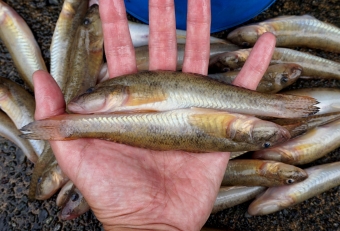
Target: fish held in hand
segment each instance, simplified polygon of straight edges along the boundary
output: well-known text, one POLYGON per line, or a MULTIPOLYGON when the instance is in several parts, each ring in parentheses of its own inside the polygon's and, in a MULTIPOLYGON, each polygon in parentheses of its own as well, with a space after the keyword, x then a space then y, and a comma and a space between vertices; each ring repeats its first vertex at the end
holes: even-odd
POLYGON ((300 97, 284 95, 265 94, 234 86, 220 83, 205 76, 197 74, 168 71, 146 71, 133 74, 113 78, 103 82, 90 89, 85 93, 72 100, 68 105, 68 110, 75 113, 85 114, 98 113, 125 112, 148 111, 162 111, 195 107, 222 110, 237 113, 285 118, 303 117, 314 114, 319 110, 315 105, 317 101, 309 97, 300 97))
POLYGON ((10 53, 16 67, 20 75, 32 91, 34 89, 32 76, 35 71, 39 70, 43 70, 47 71, 45 63, 42 57, 40 49, 30 29, 26 23, 12 8, 2 1, 0 1, 0 37, 3 42, 10 53))
POLYGON ((280 126, 270 122, 261 120, 254 117, 206 109, 184 109, 178 110, 154 113, 85 115, 80 115, 74 114, 58 116, 43 120, 36 121, 20 129, 25 133, 22 137, 30 139, 63 140, 69 140, 81 138, 96 138, 103 139, 138 147, 160 151, 175 150, 180 150, 192 152, 240 151, 249 150, 258 150, 288 140, 290 136, 288 131, 280 126))
POLYGON ((240 27, 229 33, 227 39, 236 44, 246 46, 252 46, 263 33, 270 32, 276 36, 276 46, 281 47, 306 47, 325 50, 340 53, 340 28, 330 24, 321 21, 309 15, 305 15, 301 16, 282 16, 251 25, 240 27))
POLYGON ((229 162, 222 181, 222 186, 262 186, 271 187, 281 185, 287 185, 299 182, 304 180, 308 177, 307 173, 303 170, 297 167, 279 162, 273 161, 259 160, 249 159, 251 160, 243 159, 233 160, 229 161, 229 162))
POLYGON ((268 189, 251 203, 248 209, 248 213, 251 215, 264 215, 276 212, 286 208, 302 202, 308 199, 318 195, 336 186, 340 185, 340 162, 333 162, 335 163, 320 165, 305 169, 309 177, 305 180, 296 184, 290 185, 281 186, 273 187, 268 189))

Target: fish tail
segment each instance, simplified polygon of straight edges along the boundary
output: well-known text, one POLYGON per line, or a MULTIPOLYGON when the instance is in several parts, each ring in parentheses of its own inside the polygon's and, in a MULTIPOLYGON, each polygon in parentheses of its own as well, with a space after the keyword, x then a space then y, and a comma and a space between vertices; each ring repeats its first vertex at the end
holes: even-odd
POLYGON ((287 118, 291 117, 292 118, 305 117, 313 115, 319 111, 319 107, 316 106, 319 102, 315 99, 311 97, 305 96, 285 95, 284 111, 283 109, 284 114, 287 118))
POLYGON ((60 127, 61 125, 60 121, 56 120, 40 120, 42 121, 37 121, 30 123, 19 130, 24 134, 20 135, 21 138, 37 140, 66 140, 65 136, 62 134, 61 130, 62 128, 60 127))

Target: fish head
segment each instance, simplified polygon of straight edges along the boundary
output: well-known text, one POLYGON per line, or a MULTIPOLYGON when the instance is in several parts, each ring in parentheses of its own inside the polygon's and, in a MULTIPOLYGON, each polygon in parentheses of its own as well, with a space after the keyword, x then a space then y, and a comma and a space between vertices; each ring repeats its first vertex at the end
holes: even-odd
POLYGON ((296 81, 301 74, 302 72, 302 68, 300 65, 291 63, 292 64, 288 63, 283 65, 277 70, 276 69, 275 78, 275 84, 282 87, 281 88, 281 89, 286 87, 290 85, 296 81))
POLYGON ((65 205, 67 201, 68 201, 74 190, 75 186, 73 182, 72 181, 68 181, 62 188, 58 194, 56 201, 56 205, 60 207, 65 205))
POLYGON ((96 87, 89 88, 85 93, 78 96, 70 101, 70 102, 67 106, 68 110, 74 113, 84 114, 101 113, 112 112, 118 107, 124 104, 128 98, 128 94, 127 87, 121 85, 107 86, 101 86, 97 85, 96 87))
POLYGON ((289 190, 290 186, 286 185, 284 186, 279 186, 268 188, 264 193, 259 195, 249 206, 248 209, 248 213, 253 216, 260 215, 264 215, 276 212, 293 205, 294 203, 295 205, 294 199, 285 193, 289 190))
POLYGON ((99 7, 96 3, 89 8, 89 9, 84 19, 83 20, 81 27, 85 29, 89 34, 90 39, 88 39, 92 42, 91 47, 98 46, 102 46, 103 36, 102 24, 101 21, 99 13, 99 7))
POLYGON ((235 29, 235 30, 228 34, 227 39, 236 44, 247 47, 254 45, 259 37, 264 33, 268 31, 264 27, 257 25, 249 25, 251 26, 246 26, 235 29))
POLYGON ((260 120, 256 120, 258 121, 254 122, 251 131, 251 135, 253 142, 258 144, 262 146, 262 150, 264 148, 268 148, 276 144, 281 143, 290 139, 290 134, 288 130, 274 123, 268 121, 260 120))
POLYGON ((51 168, 48 168, 38 180, 36 194, 36 199, 40 200, 44 200, 49 198, 64 184, 68 181, 68 177, 65 176, 61 171, 61 170, 56 162, 51 168))
POLYGON ((304 170, 292 165, 280 163, 280 167, 278 169, 277 173, 284 184, 288 185, 300 182, 304 180, 308 177, 308 175, 304 170))
POLYGON ((88 211, 90 208, 88 204, 83 196, 80 191, 76 188, 75 188, 65 205, 62 209, 59 214, 60 219, 64 220, 68 220, 73 219, 88 211))

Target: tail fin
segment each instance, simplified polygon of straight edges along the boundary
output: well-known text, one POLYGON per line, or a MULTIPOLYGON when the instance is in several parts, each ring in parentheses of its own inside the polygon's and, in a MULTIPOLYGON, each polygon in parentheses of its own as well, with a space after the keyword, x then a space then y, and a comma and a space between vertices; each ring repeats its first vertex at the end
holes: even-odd
POLYGON ((281 118, 292 118, 305 117, 316 114, 319 110, 319 107, 316 106, 319 102, 315 99, 311 97, 305 96, 285 95, 281 95, 277 94, 277 96, 283 96, 285 99, 284 109, 283 112, 283 117, 281 118))

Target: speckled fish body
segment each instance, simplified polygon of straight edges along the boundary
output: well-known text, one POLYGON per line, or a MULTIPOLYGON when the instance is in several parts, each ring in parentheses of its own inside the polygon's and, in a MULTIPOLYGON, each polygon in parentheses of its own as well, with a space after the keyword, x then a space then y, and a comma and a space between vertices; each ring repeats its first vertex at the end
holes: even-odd
POLYGON ((309 163, 324 156, 328 153, 332 151, 340 146, 339 139, 340 141, 340 119, 313 129, 309 131, 305 134, 297 137, 286 142, 266 150, 256 152, 253 154, 253 158, 260 159, 266 159, 273 160, 295 165, 300 165, 304 164, 309 163))
POLYGON ((254 45, 257 40, 263 33, 270 32, 276 36, 276 46, 281 47, 306 47, 325 50, 340 53, 340 28, 330 24, 321 21, 309 15, 305 15, 301 16, 282 16, 251 25, 237 28, 229 34, 227 38, 235 44, 251 46, 254 45))
POLYGON ((59 214, 59 218, 63 220, 68 220, 73 219, 81 215, 90 210, 90 208, 84 197, 78 188, 74 188, 68 200, 62 209, 59 214))
POLYGON ((260 186, 247 187, 245 186, 233 186, 229 187, 221 187, 219 191, 216 199, 211 213, 214 214, 228 208, 232 207, 250 200, 254 198, 261 193, 265 191, 266 187, 260 186))
POLYGON ((33 90, 34 89, 32 76, 35 71, 40 70, 47 70, 45 63, 42 57, 40 49, 30 29, 25 22, 12 8, 2 1, 0 1, 0 37, 3 42, 10 53, 16 67, 20 75, 28 86, 33 90))
POLYGON ((289 185, 274 187, 268 189, 251 203, 248 209, 248 213, 251 215, 264 215, 276 212, 286 208, 302 202, 308 199, 318 195, 336 186, 340 185, 340 162, 335 162, 328 164, 320 165, 305 169, 308 175, 307 179, 303 181, 293 185, 289 185))
POLYGON ((278 95, 261 93, 230 85, 220 83, 201 75, 189 73, 166 71, 147 71, 118 77, 108 80, 97 85, 90 91, 72 100, 68 105, 68 110, 73 112, 82 114, 120 112, 127 111, 131 112, 138 111, 164 111, 177 109, 194 107, 224 110, 231 112, 255 115, 261 115, 277 117, 304 117, 315 113, 318 109, 313 105, 317 103, 313 98, 308 97, 304 98, 296 98, 296 96, 278 95))
MULTIPOLYGON (((303 68, 299 65, 291 63, 285 64, 278 64, 269 66, 266 72, 259 83, 257 87, 256 91, 264 93, 275 93, 292 84, 296 81, 301 74, 303 68)), ((231 84, 235 79, 239 73, 239 71, 229 71, 231 72, 226 72, 208 75, 208 77, 214 79, 223 83, 231 84)))
POLYGON ((53 34, 52 41, 50 49, 51 55, 51 66, 50 68, 51 74, 63 92, 64 92, 67 79, 67 74, 69 70, 69 62, 71 53, 71 49, 76 33, 78 26, 82 23, 86 13, 88 6, 88 1, 80 0, 65 0, 60 14, 53 34))
POLYGON ((74 184, 70 179, 61 189, 59 193, 58 194, 56 201, 56 205, 59 207, 60 207, 64 206, 69 199, 73 192, 75 188, 75 186, 74 184))
POLYGON ((67 79, 66 86, 64 92, 65 102, 68 103, 71 99, 80 94, 85 92, 89 88, 96 84, 98 75, 102 66, 103 60, 103 38, 102 27, 100 18, 98 5, 93 5, 89 8, 82 24, 78 28, 75 36, 69 63, 70 67, 67 79))
POLYGON ((4 113, 0 111, 0 136, 1 136, 11 141, 19 147, 29 160, 33 162, 33 163, 37 163, 38 157, 28 140, 22 138, 18 136, 22 134, 19 130, 18 130, 12 120, 4 113))
MULTIPOLYGON (((148 45, 149 39, 149 25, 128 21, 128 24, 131 37, 132 41, 134 47, 138 47, 148 45)), ((186 31, 182 30, 176 30, 176 36, 178 45, 179 44, 185 44, 186 40, 186 31)), ((221 39, 210 36, 210 43, 220 43, 225 44, 229 43, 228 41, 221 39)))
MULTIPOLYGON (((137 68, 139 71, 144 70, 149 70, 149 47, 147 46, 143 46, 135 48, 135 52, 136 58, 137 68)), ((238 50, 240 48, 239 47, 233 44, 225 44, 214 43, 210 44, 210 56, 212 56, 225 52, 238 50)), ((184 44, 177 44, 177 62, 176 69, 181 71, 182 67, 184 58, 185 46, 184 44)))
POLYGON ((273 123, 261 120, 254 117, 206 109, 184 109, 171 111, 154 113, 122 114, 107 114, 81 115, 73 114, 54 117, 44 120, 34 122, 21 129, 26 133, 23 137, 31 139, 62 140, 68 140, 80 138, 99 138, 143 148, 162 151, 171 150, 180 150, 192 152, 238 151, 251 150, 257 150, 285 141, 290 138, 288 131, 273 123))
MULTIPOLYGON (((35 102, 34 97, 30 94, 23 88, 17 84, 8 79, 0 77, 0 108, 9 116, 16 126, 19 129, 26 124, 34 121, 35 102)), ((45 143, 46 142, 38 141, 39 142, 33 141, 29 141, 33 148, 35 152, 38 156, 42 153, 45 143)))
POLYGON ((334 88, 307 88, 305 89, 300 89, 285 91, 281 93, 284 94, 303 96, 307 96, 315 98, 319 103, 318 104, 319 110, 316 114, 316 115, 339 112, 340 110, 340 101, 339 103, 340 95, 340 89, 334 88))
MULTIPOLYGON (((294 63, 299 65, 302 67, 302 71, 301 75, 305 78, 308 77, 328 79, 340 79, 340 63, 302 52, 286 48, 275 48, 270 64, 289 63, 294 63)), ((242 67, 249 56, 251 49, 242 49, 237 51, 232 52, 228 52, 217 55, 211 58, 209 62, 209 72, 214 73, 219 72, 223 72, 229 70, 237 69, 242 67)))
POLYGON ((313 128, 332 122, 336 120, 340 119, 340 112, 333 112, 335 113, 330 113, 318 115, 315 115, 303 118, 293 119, 281 119, 271 120, 271 122, 273 122, 285 128, 290 132, 291 138, 297 137, 298 136, 304 133, 313 128))
POLYGON ((262 186, 271 187, 281 185, 291 184, 299 182, 306 179, 308 177, 305 171, 297 167, 279 162, 273 161, 246 159, 230 160, 229 162, 222 181, 222 186, 262 186))
POLYGON ((28 199, 32 200, 36 199, 37 188, 38 182, 40 185, 42 178, 43 172, 45 171, 48 166, 56 160, 53 152, 51 147, 48 142, 46 144, 41 155, 36 163, 34 168, 33 171, 30 183, 29 190, 28 199))
POLYGON ((44 200, 48 199, 52 196, 65 184, 69 181, 69 179, 67 175, 61 170, 56 160, 53 161, 53 162, 48 165, 42 174, 39 180, 38 180, 35 198, 38 200, 44 200))

